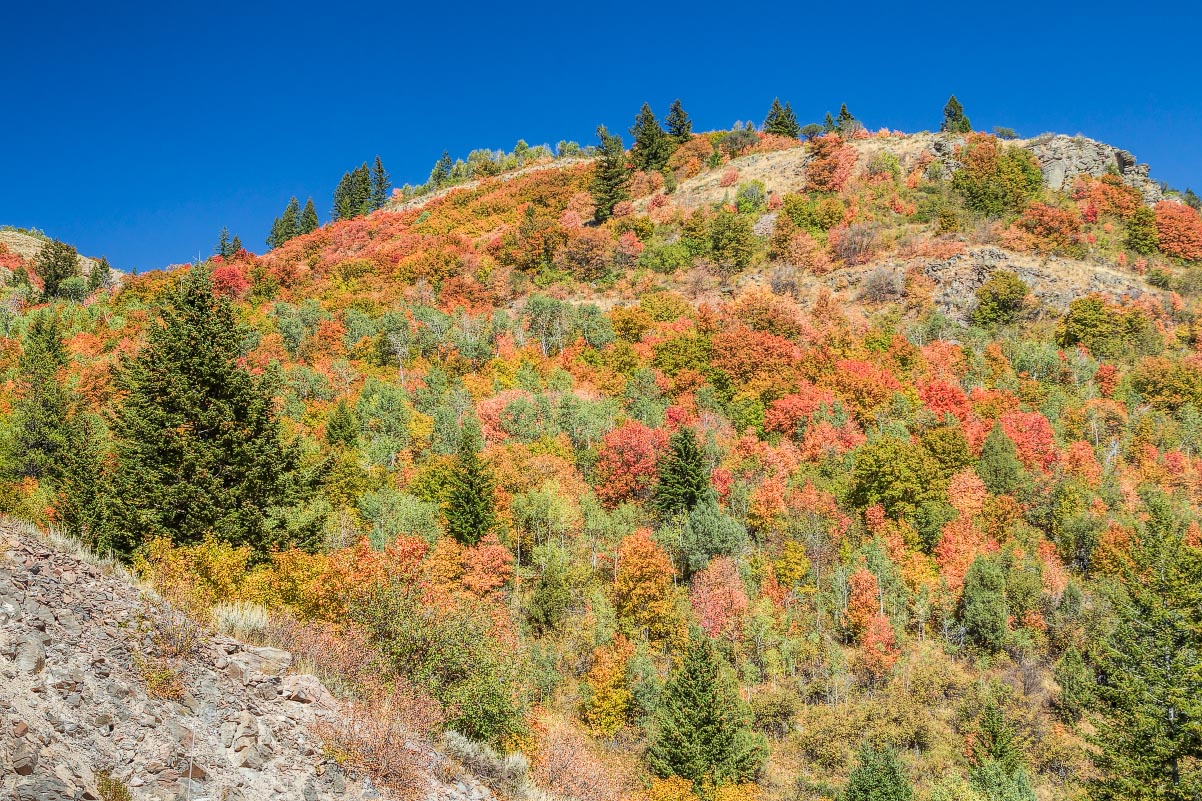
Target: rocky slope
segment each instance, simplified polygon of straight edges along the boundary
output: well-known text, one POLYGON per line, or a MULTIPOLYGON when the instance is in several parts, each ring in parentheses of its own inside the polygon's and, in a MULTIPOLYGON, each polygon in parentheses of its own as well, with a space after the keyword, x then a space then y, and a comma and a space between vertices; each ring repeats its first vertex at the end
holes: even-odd
MULTIPOLYGON (((8 229, 0 229, 0 244, 7 248, 9 252, 17 254, 28 262, 34 259, 44 244, 44 240, 35 236, 19 231, 8 229)), ((80 255, 81 268, 84 275, 88 275, 98 262, 96 259, 80 255)))
MULTIPOLYGON (((292 657, 287 651, 248 645, 228 637, 201 632, 182 671, 183 687, 178 700, 152 697, 147 690, 147 671, 137 663, 157 648, 154 637, 174 624, 163 607, 133 586, 122 572, 59 544, 57 548, 26 527, 8 520, 0 525, 0 798, 24 801, 100 799, 105 774, 127 785, 134 799, 213 801, 315 801, 319 799, 390 799, 367 778, 352 774, 327 754, 312 727, 320 721, 336 721, 340 705, 314 676, 291 673, 292 657)), ((488 789, 468 779, 445 783, 423 773, 416 796, 445 801, 491 798, 488 789)), ((441 757, 428 751, 425 763, 435 765, 441 757)))

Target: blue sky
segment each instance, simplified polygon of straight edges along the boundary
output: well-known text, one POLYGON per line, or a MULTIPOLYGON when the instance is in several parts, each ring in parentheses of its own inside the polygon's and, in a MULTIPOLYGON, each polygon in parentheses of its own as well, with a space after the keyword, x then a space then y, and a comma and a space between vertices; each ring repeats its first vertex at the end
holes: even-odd
POLYGON ((107 254, 117 268, 152 269, 210 253, 223 224, 259 253, 270 222, 292 195, 313 196, 324 222, 341 172, 379 154, 397 183, 422 181, 444 148, 459 156, 476 147, 510 148, 519 137, 533 144, 568 139, 589 143, 598 122, 625 132, 644 100, 660 114, 679 96, 701 131, 749 119, 760 122, 774 96, 790 101, 804 123, 846 103, 870 128, 934 129, 949 93, 957 94, 977 129, 1006 124, 1029 136, 1046 131, 1082 133, 1133 151, 1158 180, 1202 191, 1202 76, 1195 53, 1202 14, 1192 2, 1127 3, 1012 0, 1008 3, 776 3, 508 4, 320 4, 298 1, 286 4, 204 3, 10 4, 0 54, 0 224, 38 227, 92 255, 107 254))

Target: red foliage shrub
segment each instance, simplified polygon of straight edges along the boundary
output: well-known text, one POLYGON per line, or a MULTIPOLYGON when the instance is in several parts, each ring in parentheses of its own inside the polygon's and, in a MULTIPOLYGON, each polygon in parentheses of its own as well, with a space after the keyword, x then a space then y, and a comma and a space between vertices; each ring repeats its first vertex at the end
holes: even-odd
POLYGON ((666 432, 648 427, 638 421, 630 420, 604 436, 599 449, 596 467, 597 495, 608 506, 613 507, 626 500, 640 500, 646 497, 654 481, 659 458, 666 448, 669 436, 666 432))
POLYGON ((812 155, 811 159, 806 165, 806 191, 837 192, 842 190, 850 178, 856 162, 857 154, 855 148, 847 144, 836 134, 829 134, 811 141, 810 146, 812 155))
POLYGON ((749 606, 743 584, 734 561, 729 557, 721 557, 714 560, 702 571, 693 578, 690 599, 701 628, 711 637, 723 637, 733 641, 741 637, 741 621, 749 606))
POLYGON ((1066 252, 1080 243, 1082 224, 1080 216, 1075 210, 1062 209, 1043 203, 1033 203, 1028 206, 1019 222, 1020 227, 1031 235, 1034 249, 1044 253, 1053 253, 1066 252))
POLYGON ((211 277, 215 294, 236 300, 243 298, 250 287, 250 282, 242 265, 230 263, 223 263, 213 269, 211 277))
POLYGON ((1161 201, 1154 206, 1160 250, 1165 254, 1191 261, 1202 260, 1202 219, 1197 211, 1186 205, 1170 201, 1161 201))
POLYGON ((719 180, 719 186, 724 187, 729 187, 733 186, 737 183, 739 175, 738 171, 735 167, 730 167, 724 171, 719 180))

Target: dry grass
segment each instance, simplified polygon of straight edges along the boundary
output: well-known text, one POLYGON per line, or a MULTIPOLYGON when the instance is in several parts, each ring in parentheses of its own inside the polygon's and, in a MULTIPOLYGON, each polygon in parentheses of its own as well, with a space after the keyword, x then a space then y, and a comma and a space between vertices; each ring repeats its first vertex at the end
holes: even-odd
POLYGON ((218 632, 236 639, 258 643, 263 642, 268 635, 271 625, 269 609, 259 604, 236 602, 232 603, 218 603, 210 612, 213 624, 218 632))

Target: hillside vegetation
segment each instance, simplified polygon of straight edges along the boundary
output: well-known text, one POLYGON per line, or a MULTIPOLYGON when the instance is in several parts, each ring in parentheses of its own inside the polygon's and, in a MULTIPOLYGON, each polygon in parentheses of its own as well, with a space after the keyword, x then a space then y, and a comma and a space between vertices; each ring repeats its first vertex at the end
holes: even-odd
MULTIPOLYGON (((265 645, 306 645, 315 673, 391 725, 473 750, 498 795, 648 801, 786 799, 1197 799, 1202 791, 1202 537, 1200 526, 1202 220, 1197 197, 1155 184, 1128 153, 1078 137, 977 134, 953 97, 940 133, 869 132, 847 111, 801 127, 789 105, 774 104, 764 124, 696 135, 678 103, 661 124, 645 106, 625 141, 601 127, 598 147, 526 148, 439 162, 426 185, 394 191, 380 161, 344 175, 329 225, 292 199, 262 256, 222 240, 213 259, 67 295, 45 289, 39 260, 7 252, 9 315, 0 349, 4 418, 2 511, 55 527, 127 562, 174 604, 265 645)), ((380 749, 356 737, 335 743, 342 764, 400 792, 380 749)))

